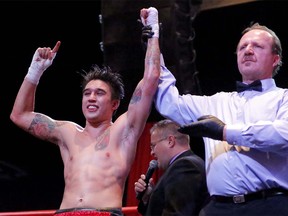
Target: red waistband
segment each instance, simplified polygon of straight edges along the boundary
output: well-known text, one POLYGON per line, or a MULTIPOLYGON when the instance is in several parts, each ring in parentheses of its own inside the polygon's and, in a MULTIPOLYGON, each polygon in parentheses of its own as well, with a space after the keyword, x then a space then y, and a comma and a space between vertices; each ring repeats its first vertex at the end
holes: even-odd
POLYGON ((54 214, 56 216, 83 216, 81 215, 90 216, 111 216, 111 212, 103 211, 94 210, 78 209, 80 210, 76 209, 78 210, 64 211, 59 211, 54 214))

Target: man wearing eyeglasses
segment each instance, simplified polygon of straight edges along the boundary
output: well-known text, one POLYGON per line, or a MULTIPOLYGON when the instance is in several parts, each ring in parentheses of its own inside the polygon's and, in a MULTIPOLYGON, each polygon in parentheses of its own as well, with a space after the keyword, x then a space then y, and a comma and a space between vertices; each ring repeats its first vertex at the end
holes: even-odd
POLYGON ((159 168, 165 171, 155 186, 152 178, 149 179, 148 186, 145 182, 145 174, 141 174, 140 178, 135 183, 135 189, 136 195, 145 191, 143 196, 138 205, 138 212, 144 215, 150 216, 155 215, 181 215, 185 216, 190 215, 198 215, 200 210, 206 202, 208 195, 206 183, 204 160, 191 151, 189 143, 190 139, 188 135, 178 132, 179 126, 170 120, 165 119, 154 124, 152 128, 150 129, 151 151, 152 156, 157 160, 159 168))

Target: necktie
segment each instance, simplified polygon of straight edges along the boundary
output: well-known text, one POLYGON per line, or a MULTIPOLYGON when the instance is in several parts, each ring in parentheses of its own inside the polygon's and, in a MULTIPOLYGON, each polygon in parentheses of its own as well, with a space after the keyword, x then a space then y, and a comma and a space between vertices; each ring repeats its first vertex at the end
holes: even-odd
POLYGON ((260 80, 257 80, 255 81, 250 84, 246 84, 239 81, 236 82, 236 88, 238 93, 248 90, 262 91, 262 85, 260 80))

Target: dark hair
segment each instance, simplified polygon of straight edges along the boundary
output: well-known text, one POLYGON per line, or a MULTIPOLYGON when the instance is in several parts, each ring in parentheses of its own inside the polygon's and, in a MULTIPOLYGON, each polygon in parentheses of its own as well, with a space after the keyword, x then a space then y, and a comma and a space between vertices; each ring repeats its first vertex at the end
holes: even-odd
POLYGON ((104 66, 101 68, 97 65, 95 64, 91 66, 89 71, 82 70, 85 72, 81 74, 83 78, 82 84, 81 86, 83 91, 88 83, 92 80, 101 80, 105 82, 110 86, 112 94, 112 99, 119 99, 119 100, 124 98, 124 84, 121 76, 119 73, 112 71, 112 69, 108 66, 104 66))
POLYGON ((273 31, 267 27, 256 22, 257 23, 254 23, 252 22, 249 27, 245 28, 242 32, 242 36, 243 35, 248 32, 252 30, 259 29, 259 30, 263 30, 271 34, 273 38, 272 51, 274 54, 278 54, 280 58, 280 59, 279 63, 275 66, 273 73, 273 76, 275 76, 278 72, 283 63, 282 60, 282 48, 280 40, 274 31, 273 31))

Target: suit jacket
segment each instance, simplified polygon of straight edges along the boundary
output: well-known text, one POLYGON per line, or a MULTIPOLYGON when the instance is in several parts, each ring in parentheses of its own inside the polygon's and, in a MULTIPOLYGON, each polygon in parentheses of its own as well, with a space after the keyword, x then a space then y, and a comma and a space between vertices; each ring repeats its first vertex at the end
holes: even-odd
POLYGON ((204 160, 190 150, 188 150, 179 155, 167 169, 160 178, 156 184, 150 197, 149 201, 146 206, 141 200, 139 203, 137 211, 143 215, 151 216, 172 215, 181 215, 185 216, 198 215, 202 207, 206 204, 209 196, 206 183, 205 167, 204 160))

